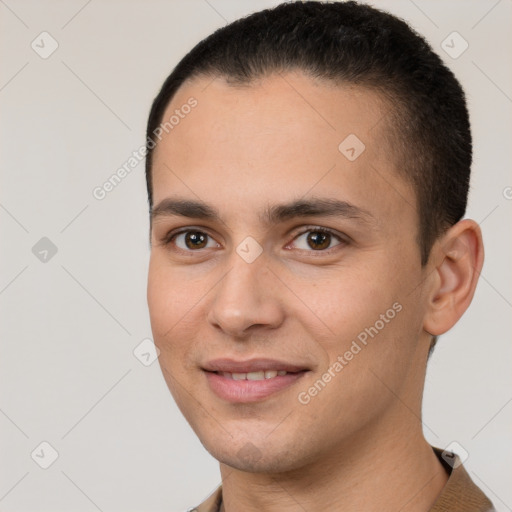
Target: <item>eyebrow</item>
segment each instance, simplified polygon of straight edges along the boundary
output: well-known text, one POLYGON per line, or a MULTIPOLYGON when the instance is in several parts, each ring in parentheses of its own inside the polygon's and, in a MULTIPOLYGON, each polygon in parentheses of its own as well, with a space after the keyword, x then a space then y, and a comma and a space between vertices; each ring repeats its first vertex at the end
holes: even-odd
MULTIPOLYGON (((348 202, 331 198, 315 198, 306 200, 300 199, 284 204, 268 205, 259 216, 260 222, 264 225, 275 225, 296 218, 315 216, 337 217, 353 219, 367 223, 375 222, 375 217, 369 212, 348 202)), ((176 216, 213 221, 223 222, 219 213, 214 207, 201 201, 177 198, 165 198, 158 205, 151 209, 150 215, 151 221, 159 217, 176 216)))

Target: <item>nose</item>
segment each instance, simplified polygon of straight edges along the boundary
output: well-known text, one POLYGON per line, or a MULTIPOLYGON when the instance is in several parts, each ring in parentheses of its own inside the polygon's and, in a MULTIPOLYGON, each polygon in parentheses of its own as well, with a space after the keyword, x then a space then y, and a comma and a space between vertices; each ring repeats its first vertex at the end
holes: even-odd
POLYGON ((230 266, 228 271, 213 290, 213 296, 207 316, 209 323, 231 337, 242 339, 257 330, 274 329, 280 326, 284 320, 284 307, 279 298, 279 283, 268 267, 264 254, 251 263, 245 261, 235 252, 230 260, 230 266))

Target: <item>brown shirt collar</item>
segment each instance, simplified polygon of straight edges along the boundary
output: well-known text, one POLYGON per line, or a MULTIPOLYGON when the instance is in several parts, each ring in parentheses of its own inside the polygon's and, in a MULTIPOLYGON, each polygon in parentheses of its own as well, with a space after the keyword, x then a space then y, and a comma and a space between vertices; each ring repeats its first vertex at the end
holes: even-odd
POLYGON ((450 474, 447 482, 441 493, 435 502, 430 512, 497 512, 492 503, 480 489, 472 480, 460 461, 459 456, 450 452, 444 452, 440 448, 432 447, 440 461, 450 474), (449 464, 446 459, 452 459, 449 464))
MULTIPOLYGON (((492 503, 472 480, 460 461, 458 455, 445 452, 439 448, 433 447, 433 449, 440 461, 449 473, 448 481, 430 511, 431 512, 497 512, 492 503), (445 459, 451 460, 449 464, 445 459), (443 452, 445 455, 443 459, 443 452)), ((222 501, 222 486, 219 486, 210 496, 197 507, 190 509, 190 512, 220 512, 222 501)))

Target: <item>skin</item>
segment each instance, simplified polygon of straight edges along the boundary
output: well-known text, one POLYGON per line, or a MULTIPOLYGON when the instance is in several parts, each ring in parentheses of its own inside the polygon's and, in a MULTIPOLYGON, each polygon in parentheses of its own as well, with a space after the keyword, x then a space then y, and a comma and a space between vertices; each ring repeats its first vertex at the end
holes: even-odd
POLYGON ((483 258, 481 234, 476 222, 463 219, 435 242, 428 264, 422 268, 417 241, 418 219, 414 189, 396 173, 396 163, 387 137, 386 106, 377 94, 359 87, 341 86, 315 80, 295 71, 235 87, 221 78, 197 78, 181 87, 169 105, 164 120, 194 96, 199 104, 159 142, 154 153, 153 186, 155 208, 167 197, 203 201, 219 211, 220 221, 159 214, 152 219, 148 304, 155 343, 160 350, 159 363, 176 403, 205 447, 220 463, 226 512, 307 510, 428 511, 446 483, 447 475, 423 435, 421 404, 430 336, 444 333, 456 323, 472 299, 483 258), (306 366, 311 370, 290 387, 258 402, 232 404, 212 393, 202 367, 209 360, 221 357, 240 359, 268 357, 306 366), (315 215, 268 225, 259 218, 267 206, 301 199, 326 198, 346 201, 368 213, 358 218, 315 215), (306 406, 296 398, 319 379, 364 329, 374 325, 397 302, 402 308, 306 406), (167 234, 185 227, 210 235, 204 248, 187 247, 184 234, 165 244, 167 234), (355 161, 349 161, 337 147, 351 133, 365 143, 365 149, 355 161), (248 235, 256 240, 264 252, 249 264, 235 250, 248 235), (319 250, 307 237, 317 227, 330 228, 342 238, 327 238, 328 249, 319 250))

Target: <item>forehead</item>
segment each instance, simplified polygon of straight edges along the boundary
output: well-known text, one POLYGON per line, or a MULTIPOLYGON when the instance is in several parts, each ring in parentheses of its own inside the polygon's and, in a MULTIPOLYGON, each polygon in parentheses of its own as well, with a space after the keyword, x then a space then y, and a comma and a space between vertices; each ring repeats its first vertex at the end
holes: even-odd
POLYGON ((395 172, 386 119, 387 106, 375 92, 358 86, 340 85, 322 80, 315 80, 301 73, 290 72, 268 76, 244 85, 229 84, 224 78, 201 77, 183 85, 168 106, 163 117, 163 123, 175 117, 155 149, 153 170, 154 198, 155 204, 177 189, 188 194, 192 193, 200 197, 226 200, 227 192, 232 191, 230 202, 234 205, 257 208, 258 202, 280 202, 284 194, 293 197, 301 197, 310 193, 343 197, 354 202, 356 198, 368 205, 374 204, 386 210, 403 207, 398 202, 414 203, 414 195, 409 185, 395 172))
MULTIPOLYGON (((183 127, 174 126, 171 131, 175 143, 183 142, 181 138, 200 137, 211 141, 205 149, 220 143, 234 145, 239 140, 251 138, 264 140, 270 134, 278 135, 285 133, 292 135, 286 146, 298 150, 293 144, 306 137, 312 146, 323 139, 325 146, 332 145, 337 148, 339 142, 348 135, 357 135, 366 142, 370 150, 377 150, 380 145, 374 145, 386 124, 387 105, 377 93, 367 88, 347 84, 337 85, 331 81, 314 79, 299 72, 288 72, 263 77, 244 84, 233 83, 222 77, 200 77, 182 85, 169 104, 163 116, 163 122, 179 115, 182 110, 190 111, 187 105, 194 98, 197 104, 190 113, 195 122, 185 121, 186 116, 180 116, 183 127)), ((276 140, 276 144, 280 144, 282 140, 276 140)))

